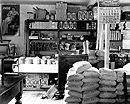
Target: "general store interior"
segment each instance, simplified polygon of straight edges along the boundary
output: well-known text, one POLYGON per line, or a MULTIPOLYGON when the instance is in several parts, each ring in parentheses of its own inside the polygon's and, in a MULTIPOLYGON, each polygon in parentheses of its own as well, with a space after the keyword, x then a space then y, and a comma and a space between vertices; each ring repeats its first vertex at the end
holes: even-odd
POLYGON ((3 104, 24 104, 32 104, 41 103, 50 104, 50 103, 57 104, 94 104, 123 103, 125 104, 130 102, 130 69, 129 71, 130 63, 130 21, 130 0, 17 0, 0 0, 0 62, 1 83, 0 86, 0 101, 3 104), (8 16, 9 12, 12 17, 8 16), (14 12, 12 8, 16 9, 14 12))

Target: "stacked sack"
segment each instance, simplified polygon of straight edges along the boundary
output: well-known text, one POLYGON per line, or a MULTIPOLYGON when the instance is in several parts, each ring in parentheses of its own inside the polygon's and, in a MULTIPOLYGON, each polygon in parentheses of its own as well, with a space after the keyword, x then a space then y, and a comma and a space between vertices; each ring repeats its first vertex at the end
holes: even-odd
POLYGON ((83 84, 82 79, 85 77, 81 74, 79 74, 75 73, 75 69, 74 68, 70 68, 68 73, 67 76, 67 83, 65 85, 65 94, 64 98, 65 104, 80 104, 82 100, 82 91, 81 87, 83 84))
POLYGON ((98 83, 100 79, 99 78, 99 72, 97 68, 92 67, 90 68, 89 69, 84 71, 83 73, 84 77, 84 79, 82 79, 83 83, 82 90, 83 96, 82 100, 82 104, 94 104, 98 102, 99 102, 99 100, 98 96, 100 92, 98 91, 99 83, 98 83))
POLYGON ((102 68, 98 71, 100 71, 100 79, 99 83, 100 85, 99 89, 100 93, 99 95, 100 101, 99 99, 100 104, 104 104, 108 103, 112 104, 110 103, 116 103, 116 98, 117 94, 115 93, 116 91, 116 86, 117 82, 116 84, 117 75, 116 77, 116 72, 113 71, 109 69, 103 68, 102 68))
POLYGON ((99 91, 97 90, 99 86, 98 81, 99 83, 99 74, 98 69, 97 69, 93 67, 92 66, 89 62, 85 61, 79 61, 75 63, 74 63, 72 68, 69 69, 67 76, 67 82, 65 86, 65 96, 64 98, 65 104, 94 104, 98 102, 99 100, 99 98, 97 96, 99 95, 99 91))
POLYGON ((125 98, 124 85, 124 81, 123 83, 124 79, 124 72, 120 70, 123 70, 120 68, 121 69, 117 69, 113 70, 117 73, 117 79, 116 92, 117 95, 116 100, 117 104, 125 103, 125 98))

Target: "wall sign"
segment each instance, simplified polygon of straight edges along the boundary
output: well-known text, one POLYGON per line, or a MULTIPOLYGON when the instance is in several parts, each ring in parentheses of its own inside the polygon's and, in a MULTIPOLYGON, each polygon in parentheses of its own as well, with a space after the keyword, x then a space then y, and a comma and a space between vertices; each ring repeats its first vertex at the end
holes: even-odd
POLYGON ((120 22, 120 20, 121 10, 119 6, 120 6, 119 0, 100 0, 99 3, 99 10, 100 22, 103 23, 115 23, 120 22))
POLYGON ((20 21, 19 17, 20 19, 19 6, 20 5, 2 5, 2 35, 6 35, 4 36, 9 35, 18 35, 19 33, 19 29, 20 21))

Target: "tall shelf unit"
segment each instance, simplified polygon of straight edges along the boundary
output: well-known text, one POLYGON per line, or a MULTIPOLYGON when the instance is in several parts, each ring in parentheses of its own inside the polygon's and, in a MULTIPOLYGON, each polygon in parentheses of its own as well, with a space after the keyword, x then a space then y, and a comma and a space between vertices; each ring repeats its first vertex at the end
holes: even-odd
MULTIPOLYGON (((63 67, 59 64, 61 64, 61 62, 59 62, 62 58, 62 56, 67 58, 68 57, 76 57, 79 58, 72 62, 74 62, 77 60, 87 59, 87 54, 82 54, 84 48, 83 45, 86 40, 90 41, 89 42, 89 48, 92 49, 96 47, 97 25, 97 21, 95 20, 64 20, 66 21, 60 20, 51 20, 53 21, 45 20, 35 20, 29 19, 25 21, 25 37, 26 53, 26 57, 44 56, 49 55, 59 54, 58 63, 58 74, 57 74, 59 79, 58 86, 59 90, 62 92, 64 88, 65 78, 60 77, 62 76, 62 75, 66 77, 66 74, 63 67), (61 81, 63 80, 64 82, 61 81), (77 53, 78 51, 78 55, 77 53)), ((66 70, 67 73, 68 71, 68 69, 64 69, 66 70)))

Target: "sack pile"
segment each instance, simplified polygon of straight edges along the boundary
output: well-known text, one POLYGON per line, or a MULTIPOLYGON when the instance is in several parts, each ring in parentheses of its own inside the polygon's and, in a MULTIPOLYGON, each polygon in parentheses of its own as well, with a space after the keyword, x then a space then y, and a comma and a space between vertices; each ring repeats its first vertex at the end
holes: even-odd
POLYGON ((73 68, 71 68, 68 73, 67 78, 67 83, 65 85, 65 94, 64 98, 65 104, 80 104, 80 103, 82 100, 82 91, 81 87, 83 84, 82 79, 85 77, 81 74, 77 74, 75 73, 75 69, 73 68))
POLYGON ((125 103, 125 99, 124 88, 123 81, 124 77, 123 79, 124 75, 124 72, 122 72, 118 71, 117 74, 117 80, 116 91, 117 97, 116 98, 116 102, 119 104, 125 103))
POLYGON ((99 100, 98 96, 100 92, 98 91, 99 83, 98 85, 99 79, 99 73, 98 69, 97 69, 93 67, 92 66, 89 62, 85 61, 81 61, 74 63, 72 68, 69 69, 67 76, 67 82, 65 86, 65 96, 64 98, 65 104, 84 104, 97 103, 99 100))
POLYGON ((116 96, 117 96, 115 92, 116 90, 116 78, 117 80, 116 72, 112 71, 113 70, 101 68, 99 71, 100 71, 100 78, 99 85, 100 83, 99 92, 100 90, 99 98, 100 98, 99 102, 104 104, 105 103, 115 103, 116 101, 116 96))
POLYGON ((97 69, 93 67, 92 67, 87 70, 83 72, 84 78, 83 80, 82 78, 83 83, 82 88, 82 92, 83 96, 82 100, 82 104, 88 104, 95 103, 99 102, 99 100, 98 96, 100 92, 98 90, 99 84, 98 83, 100 79, 99 78, 99 73, 98 69, 97 69))
POLYGON ((65 93, 64 100, 64 104, 99 104, 97 103, 104 104, 117 104, 124 103, 125 101, 124 91, 123 80, 123 74, 119 72, 114 71, 109 69, 104 68, 100 68, 99 70, 91 65, 89 62, 85 61, 79 61, 75 63, 74 63, 72 68, 69 69, 67 76, 67 82, 65 86, 65 93))

